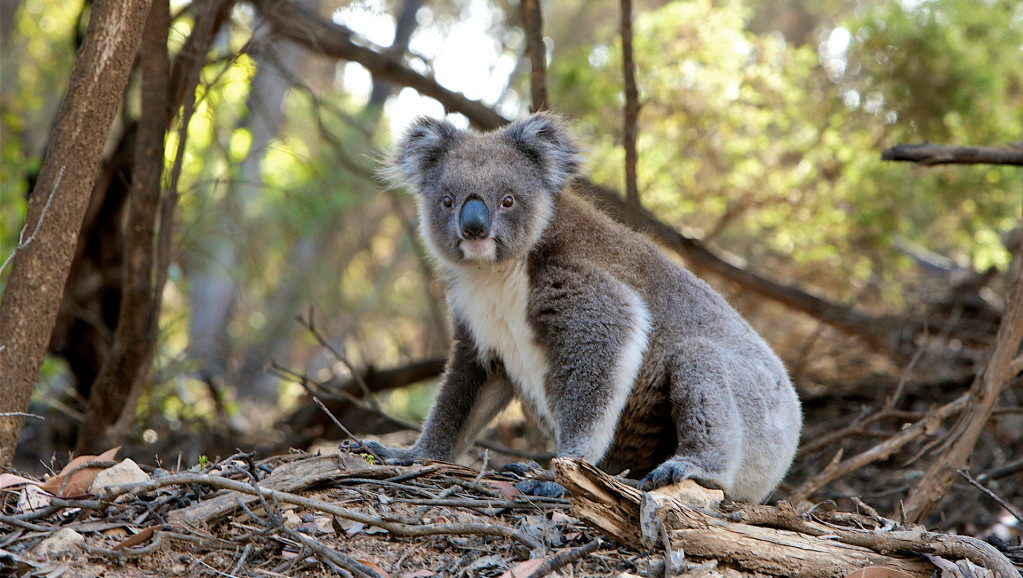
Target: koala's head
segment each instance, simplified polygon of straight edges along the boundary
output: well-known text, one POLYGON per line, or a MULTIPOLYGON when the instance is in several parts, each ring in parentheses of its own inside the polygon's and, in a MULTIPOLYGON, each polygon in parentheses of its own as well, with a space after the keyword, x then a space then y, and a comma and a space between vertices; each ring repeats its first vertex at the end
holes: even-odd
POLYGON ((548 113, 539 113, 495 131, 481 134, 458 129, 446 120, 420 118, 409 127, 394 149, 390 172, 397 180, 417 193, 420 227, 429 249, 438 258, 450 263, 481 262, 499 262, 524 256, 538 239, 549 222, 555 197, 580 168, 579 151, 569 131, 558 117, 548 113))

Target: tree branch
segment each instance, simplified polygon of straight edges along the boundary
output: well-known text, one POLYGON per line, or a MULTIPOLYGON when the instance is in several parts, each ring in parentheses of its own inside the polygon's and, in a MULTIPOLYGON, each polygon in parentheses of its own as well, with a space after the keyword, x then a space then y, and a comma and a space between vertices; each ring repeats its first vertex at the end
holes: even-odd
POLYGON ((487 106, 443 87, 433 80, 414 71, 403 63, 400 57, 382 52, 356 43, 352 31, 323 18, 314 12, 292 1, 254 0, 254 4, 274 32, 314 52, 328 56, 360 63, 373 75, 416 90, 425 96, 436 99, 450 111, 458 112, 468 117, 473 124, 483 129, 495 129, 509 122, 487 106))
POLYGON ((1015 144, 1009 147, 971 146, 948 146, 927 144, 913 145, 903 144, 891 147, 882 153, 882 160, 915 162, 924 165, 953 164, 983 164, 1023 166, 1023 144, 1015 144))
POLYGON ((527 51, 531 67, 530 77, 531 95, 532 100, 530 108, 531 112, 548 109, 549 104, 546 86, 546 46, 543 40, 542 25, 542 15, 539 0, 520 0, 521 12, 526 39, 527 51))
MULTIPOLYGON (((47 198, 42 192, 52 190, 59 175, 63 175, 63 185, 53 197, 46 221, 40 224, 35 241, 17 254, 0 303, 0 345, 8 348, 0 358, 0 413, 25 412, 49 343, 78 238, 110 126, 116 114, 129 77, 150 4, 149 0, 97 0, 94 4, 82 46, 75 61, 70 81, 26 216, 26 223, 40 223, 47 198)), ((0 465, 10 465, 24 417, 0 419, 0 465)))
POLYGON ((638 154, 637 149, 639 108, 638 93, 635 77, 635 66, 633 58, 632 7, 632 0, 621 0, 621 32, 623 63, 623 74, 625 94, 624 115, 624 138, 626 199, 625 220, 630 226, 637 227, 641 208, 638 186, 638 154))

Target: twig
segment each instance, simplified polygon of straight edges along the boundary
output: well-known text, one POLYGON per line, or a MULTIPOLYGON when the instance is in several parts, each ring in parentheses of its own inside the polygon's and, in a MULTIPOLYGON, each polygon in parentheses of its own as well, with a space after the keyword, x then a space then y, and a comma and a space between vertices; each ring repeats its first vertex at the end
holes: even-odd
POLYGON ((279 529, 293 539, 299 542, 306 547, 356 576, 363 578, 383 578, 381 575, 369 567, 348 556, 329 547, 319 541, 295 531, 282 525, 279 529))
POLYGON ((356 436, 333 415, 322 401, 313 394, 312 398, 317 405, 333 422, 341 430, 350 438, 358 442, 363 450, 371 454, 377 461, 379 463, 383 464, 384 460, 370 447, 362 442, 362 439, 356 436))
POLYGON ((325 348, 339 361, 346 367, 355 379, 367 401, 378 411, 382 411, 376 399, 372 394, 365 380, 361 374, 339 350, 331 345, 327 340, 316 328, 314 324, 314 309, 310 306, 308 316, 309 314, 308 322, 300 316, 296 316, 296 320, 312 334, 319 344, 325 348))
POLYGON ((1014 462, 1012 462, 983 473, 977 477, 977 480, 982 483, 991 480, 998 479, 1023 471, 1023 458, 1014 462))
POLYGON ((530 574, 530 578, 539 578, 547 575, 590 554, 599 548, 600 544, 600 539, 596 538, 583 546, 566 551, 549 558, 530 574))
POLYGON ((97 500, 61 500, 62 507, 103 507, 121 495, 136 496, 165 486, 187 484, 200 484, 226 489, 314 509, 343 518, 382 528, 398 536, 416 537, 443 534, 488 535, 514 539, 525 545, 531 550, 543 546, 535 538, 507 527, 481 523, 449 523, 414 525, 389 521, 379 517, 365 514, 324 501, 302 497, 289 492, 258 487, 244 482, 206 474, 184 473, 147 481, 113 486, 97 500))
POLYGON ((938 427, 946 418, 961 411, 966 405, 969 395, 965 393, 953 401, 941 406, 913 425, 872 448, 844 461, 834 461, 823 470, 805 482, 793 491, 789 499, 794 503, 807 499, 816 491, 825 485, 870 463, 888 458, 901 448, 938 427))
POLYGON ((27 240, 23 240, 26 231, 28 227, 27 220, 19 235, 19 243, 11 253, 0 266, 0 276, 16 253, 24 249, 35 240, 37 234, 45 218, 55 193, 63 177, 66 166, 61 166, 55 180, 38 220, 37 220, 33 231, 27 240))
POLYGON ((999 496, 973 478, 965 468, 961 468, 957 473, 969 483, 1000 505, 1020 522, 1023 523, 1023 515, 999 496))
MULTIPOLYGON (((22 412, 4 412, 0 413, 0 417, 18 417, 33 418, 45 421, 45 418, 41 416, 35 414, 22 412)), ((0 346, 0 353, 5 349, 5 346, 0 346)))

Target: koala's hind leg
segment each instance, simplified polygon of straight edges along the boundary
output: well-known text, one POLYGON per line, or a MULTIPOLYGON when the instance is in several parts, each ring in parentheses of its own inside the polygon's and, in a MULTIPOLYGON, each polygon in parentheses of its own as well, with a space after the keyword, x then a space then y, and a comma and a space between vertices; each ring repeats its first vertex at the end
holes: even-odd
POLYGON ((728 493, 734 482, 738 467, 742 460, 744 431, 743 422, 729 382, 728 353, 713 343, 702 339, 692 339, 685 341, 670 361, 670 400, 673 418, 676 424, 678 444, 676 453, 644 478, 642 487, 655 488, 691 478, 706 487, 721 489, 728 493))

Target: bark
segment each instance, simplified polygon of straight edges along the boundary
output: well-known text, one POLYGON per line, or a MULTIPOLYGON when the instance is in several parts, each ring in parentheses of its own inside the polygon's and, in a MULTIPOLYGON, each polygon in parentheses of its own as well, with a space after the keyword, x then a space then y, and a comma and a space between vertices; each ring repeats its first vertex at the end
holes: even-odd
POLYGON ((530 62, 531 112, 549 109, 549 103, 546 86, 546 46, 544 42, 542 29, 543 25, 541 8, 538 0, 520 0, 521 13, 526 40, 527 52, 530 62))
POLYGON ((122 272, 122 294, 119 314, 112 347, 92 387, 85 419, 80 430, 77 449, 81 453, 89 453, 118 444, 119 432, 106 432, 106 426, 119 416, 150 364, 156 343, 159 302, 153 283, 155 246, 154 242, 161 199, 164 158, 164 139, 167 128, 168 88, 170 67, 167 50, 167 39, 170 23, 168 0, 156 0, 150 10, 140 50, 142 71, 141 110, 130 193, 122 272))
POLYGON ((639 222, 639 214, 641 209, 638 186, 638 155, 637 151, 639 107, 638 92, 635 77, 635 66, 633 58, 632 5, 631 0, 621 0, 621 29, 623 60, 623 76, 625 93, 624 116, 624 137, 626 200, 625 222, 635 228, 639 222))
POLYGON ((784 501, 775 506, 721 503, 720 491, 703 489, 690 480, 650 492, 642 492, 584 462, 557 457, 553 462, 556 481, 568 489, 572 500, 572 513, 587 524, 615 540, 641 548, 663 547, 683 551, 688 559, 713 559, 746 572, 779 576, 815 578, 829 576, 844 578, 860 568, 877 565, 924 578, 934 574, 934 566, 920 557, 921 552, 954 560, 965 559, 984 566, 1002 578, 1012 578, 1018 574, 1011 563, 993 546, 974 538, 934 533, 898 525, 883 518, 845 514, 846 524, 823 523, 806 514, 801 515, 784 501))
MULTIPOLYGON (((0 306, 0 366, 0 413, 26 411, 44 358, 73 256, 78 235, 97 173, 107 135, 127 83, 150 4, 150 0, 96 0, 82 46, 72 71, 68 90, 28 208, 26 222, 30 230, 38 230, 34 242, 22 248, 12 262, 10 275, 0 306), (47 206, 46 219, 41 218, 47 206)), ((0 417, 0 465, 10 465, 24 417, 0 417)))
POLYGON ((1017 144, 1010 147, 972 146, 950 146, 924 144, 920 145, 896 145, 882 152, 882 160, 915 162, 924 165, 953 164, 986 164, 1023 166, 1023 145, 1017 144))

